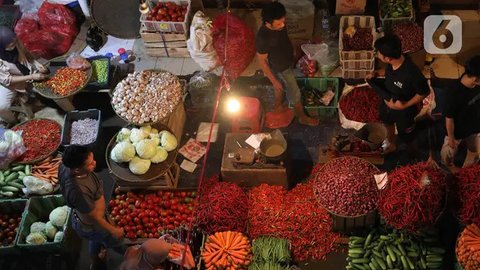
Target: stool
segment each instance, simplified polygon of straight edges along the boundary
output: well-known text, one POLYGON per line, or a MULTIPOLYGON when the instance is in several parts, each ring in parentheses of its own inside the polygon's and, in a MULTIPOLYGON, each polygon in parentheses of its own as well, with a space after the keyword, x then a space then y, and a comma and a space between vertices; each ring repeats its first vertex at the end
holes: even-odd
POLYGON ((240 109, 232 118, 231 123, 233 133, 257 133, 261 132, 263 126, 264 118, 263 111, 260 102, 257 98, 249 97, 239 97, 240 109))
POLYGON ((18 94, 12 105, 10 108, 10 110, 16 112, 25 114, 26 118, 29 120, 34 118, 34 114, 30 104, 28 104, 28 98, 25 98, 18 94))

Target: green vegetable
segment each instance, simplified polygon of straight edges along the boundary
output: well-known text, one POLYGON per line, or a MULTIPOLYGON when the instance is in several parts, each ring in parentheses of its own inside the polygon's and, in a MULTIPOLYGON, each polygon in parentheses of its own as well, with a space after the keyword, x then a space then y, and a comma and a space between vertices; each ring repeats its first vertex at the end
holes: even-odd
POLYGON ((0 195, 7 197, 13 197, 14 193, 10 191, 0 191, 0 195))
POLYGON ((25 186, 16 182, 11 181, 11 182, 8 183, 8 186, 14 187, 20 189, 24 188, 25 186))
POLYGON ((23 171, 25 169, 25 165, 19 165, 14 167, 10 170, 15 171, 23 171))
POLYGON ((98 60, 94 60, 91 62, 92 70, 92 77, 91 81, 94 82, 101 83, 99 84, 104 84, 108 82, 108 67, 109 65, 108 60, 104 59, 96 59, 98 60))
POLYGON ((11 186, 7 186, 9 185, 1 187, 1 190, 4 191, 18 192, 19 190, 18 188, 11 186))
POLYGON ((24 173, 25 171, 25 175, 30 175, 31 171, 31 165, 27 165, 26 164, 25 169, 24 173))
POLYGON ((19 174, 18 172, 14 172, 10 173, 5 179, 5 182, 8 182, 18 178, 19 174))
POLYGON ((5 178, 3 174, 3 173, 0 172, 0 182, 2 182, 6 179, 5 178))

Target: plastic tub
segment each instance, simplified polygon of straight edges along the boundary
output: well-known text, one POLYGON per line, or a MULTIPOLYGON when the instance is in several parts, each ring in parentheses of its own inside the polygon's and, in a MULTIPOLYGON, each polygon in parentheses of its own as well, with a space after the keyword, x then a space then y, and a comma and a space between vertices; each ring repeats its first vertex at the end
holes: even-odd
POLYGON ((70 135, 72 123, 75 121, 82 120, 89 118, 96 120, 98 120, 97 129, 97 135, 95 141, 89 144, 85 145, 91 149, 96 143, 98 139, 100 131, 101 119, 101 111, 97 109, 90 109, 86 111, 76 111, 78 110, 68 112, 65 116, 64 121, 64 125, 62 130, 61 139, 61 144, 64 148, 70 145, 70 135))

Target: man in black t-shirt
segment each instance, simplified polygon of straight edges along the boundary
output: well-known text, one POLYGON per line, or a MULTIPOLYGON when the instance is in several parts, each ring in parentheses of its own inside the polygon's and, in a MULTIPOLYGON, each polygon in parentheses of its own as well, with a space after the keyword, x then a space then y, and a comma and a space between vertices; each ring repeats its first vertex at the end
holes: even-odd
POLYGON ((275 105, 274 112, 277 113, 283 112, 288 109, 283 104, 284 90, 290 104, 293 104, 300 123, 307 125, 314 126, 318 125, 318 120, 307 116, 304 112, 301 100, 301 94, 293 72, 293 47, 287 33, 285 23, 286 9, 281 3, 273 2, 268 4, 263 8, 262 13, 263 24, 257 32, 256 41, 257 58, 264 74, 269 78, 275 90, 275 105))
POLYGON ((418 67, 414 64, 410 58, 403 55, 401 48, 401 42, 397 36, 386 36, 377 40, 374 44, 378 59, 387 64, 383 74, 380 72, 367 77, 367 81, 379 94, 384 99, 379 108, 380 118, 385 125, 387 130, 387 145, 384 150, 384 154, 390 153, 396 151, 395 136, 395 126, 401 139, 410 146, 414 139, 415 117, 418 113, 421 102, 430 92, 427 81, 418 67), (371 77, 385 75, 385 80, 375 79, 371 77))
POLYGON ((102 248, 115 247, 117 251, 123 254, 124 250, 120 241, 124 235, 123 229, 112 225, 106 218, 106 206, 103 189, 103 182, 93 173, 96 163, 93 157, 93 153, 83 146, 73 145, 66 148, 62 158, 62 165, 60 166, 58 175, 60 182, 61 192, 68 206, 72 208, 73 213, 72 218, 72 226, 79 236, 89 240, 89 251, 92 261, 91 269, 106 269, 105 260, 105 256, 101 254, 102 248))
POLYGON ((444 112, 446 129, 447 135, 444 142, 441 153, 443 162, 447 165, 451 165, 455 153, 458 145, 463 139, 467 144, 468 154, 463 166, 469 165, 477 161, 479 157, 480 145, 480 55, 471 58, 466 64, 464 73, 449 90, 447 88, 447 97, 444 112))

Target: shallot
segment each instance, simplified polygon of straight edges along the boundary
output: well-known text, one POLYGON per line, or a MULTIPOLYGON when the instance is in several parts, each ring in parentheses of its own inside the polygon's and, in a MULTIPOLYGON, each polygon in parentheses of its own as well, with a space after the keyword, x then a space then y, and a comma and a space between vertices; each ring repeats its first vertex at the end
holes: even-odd
POLYGON ((72 122, 70 135, 71 141, 70 139, 70 144, 86 145, 94 142, 97 138, 97 134, 98 120, 88 118, 72 122))

